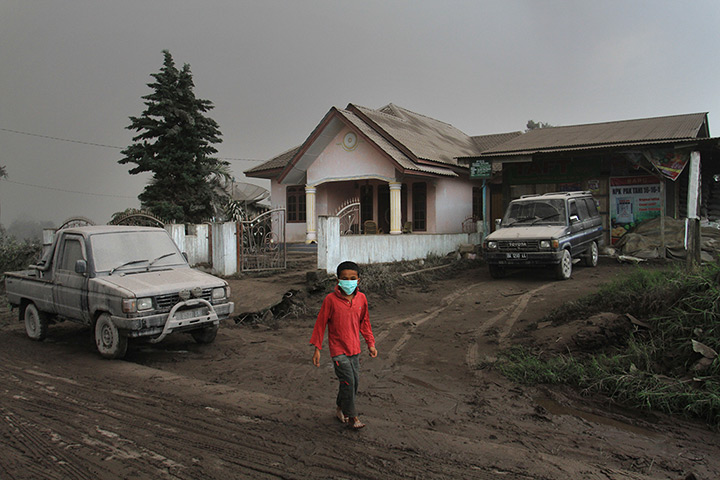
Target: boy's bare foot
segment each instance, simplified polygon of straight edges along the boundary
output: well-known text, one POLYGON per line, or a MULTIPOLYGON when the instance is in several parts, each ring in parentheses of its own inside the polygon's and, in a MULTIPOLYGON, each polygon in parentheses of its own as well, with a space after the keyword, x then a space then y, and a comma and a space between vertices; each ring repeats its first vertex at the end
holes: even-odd
POLYGON ((365 425, 365 424, 360 421, 358 417, 348 417, 347 423, 351 429, 358 430, 366 426, 365 425))
POLYGON ((336 410, 336 416, 340 422, 345 423, 349 422, 348 421, 348 417, 345 416, 340 407, 339 406, 336 410))

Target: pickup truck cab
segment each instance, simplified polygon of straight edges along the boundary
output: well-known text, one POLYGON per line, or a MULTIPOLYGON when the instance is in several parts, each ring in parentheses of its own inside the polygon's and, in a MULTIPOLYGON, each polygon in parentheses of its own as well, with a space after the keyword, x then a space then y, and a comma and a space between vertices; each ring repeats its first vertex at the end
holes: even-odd
POLYGON ((484 257, 493 278, 501 278, 509 268, 552 267, 557 278, 561 280, 569 279, 571 275, 574 259, 582 259, 585 265, 593 267, 597 266, 599 250, 598 245, 602 240, 603 227, 596 203, 589 191, 575 191, 522 196, 518 199, 511 201, 500 224, 500 228, 487 236, 483 244, 484 257))
POLYGON ((209 343, 214 340, 221 320, 229 317, 234 309, 227 282, 211 275, 192 269, 167 232, 160 228, 125 226, 93 226, 61 229, 56 233, 53 244, 39 263, 28 270, 6 273, 6 293, 11 306, 19 308, 19 319, 24 322, 28 336, 36 340, 44 340, 50 324, 65 320, 72 320, 92 327, 97 348, 101 355, 108 358, 120 358, 125 355, 129 338, 144 338, 156 343, 172 332, 189 332, 198 343, 209 343))

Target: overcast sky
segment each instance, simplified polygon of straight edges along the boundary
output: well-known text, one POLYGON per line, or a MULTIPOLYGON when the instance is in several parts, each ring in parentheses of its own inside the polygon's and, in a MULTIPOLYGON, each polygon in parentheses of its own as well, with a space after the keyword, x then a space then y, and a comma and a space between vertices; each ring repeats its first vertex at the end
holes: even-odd
MULTIPOLYGON (((716 0, 691 1, 573 0, 564 1, 522 0, 472 1, 384 0, 200 1, 0 0, 0 165, 7 166, 9 181, 0 181, 0 222, 7 227, 17 218, 60 223, 71 216, 85 216, 102 225, 117 211, 139 206, 138 198, 147 177, 128 175, 129 166, 119 165, 120 149, 130 145, 129 116, 141 114, 151 76, 162 67, 162 49, 169 49, 178 65, 190 63, 198 95, 216 105, 209 115, 219 123, 223 136, 218 157, 265 160, 302 142, 332 106, 344 107, 351 102, 374 109, 391 103, 452 124, 470 136, 522 130, 529 119, 565 125, 709 111, 711 136, 720 125, 720 3, 716 0)), ((236 178, 258 162, 229 160, 236 178)))

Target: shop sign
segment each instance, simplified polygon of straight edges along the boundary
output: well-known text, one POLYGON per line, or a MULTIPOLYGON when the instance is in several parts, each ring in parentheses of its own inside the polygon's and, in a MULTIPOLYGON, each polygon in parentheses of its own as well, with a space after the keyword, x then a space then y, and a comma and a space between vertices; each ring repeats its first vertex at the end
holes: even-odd
POLYGON ((601 172, 601 166, 599 161, 595 160, 584 161, 568 159, 543 159, 525 163, 518 163, 504 164, 503 168, 507 169, 503 174, 510 184, 566 183, 581 181, 588 178, 596 178, 600 176, 601 172))
POLYGON ((636 177, 618 177, 610 178, 610 206, 611 240, 613 244, 629 230, 641 222, 661 216, 662 203, 661 198, 661 186, 658 179, 652 176, 638 176, 636 177))
POLYGON ((491 164, 484 160, 474 160, 470 166, 470 178, 477 179, 486 179, 491 177, 491 164))

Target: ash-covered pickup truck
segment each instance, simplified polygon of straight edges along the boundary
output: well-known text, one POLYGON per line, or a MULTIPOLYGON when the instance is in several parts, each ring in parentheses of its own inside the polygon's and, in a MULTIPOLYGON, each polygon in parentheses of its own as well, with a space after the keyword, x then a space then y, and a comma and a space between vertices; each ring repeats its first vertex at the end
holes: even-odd
POLYGON ((199 343, 210 343, 215 339, 220 321, 230 316, 234 309, 227 282, 211 275, 192 269, 167 232, 160 228, 124 226, 94 226, 63 229, 57 232, 52 246, 37 265, 32 265, 29 270, 5 273, 6 293, 11 306, 19 308, 19 319, 24 322, 28 336, 35 340, 44 340, 50 324, 65 320, 76 321, 92 327, 98 351, 105 358, 121 358, 125 355, 129 338, 144 338, 155 344, 172 332, 188 332, 199 343))

